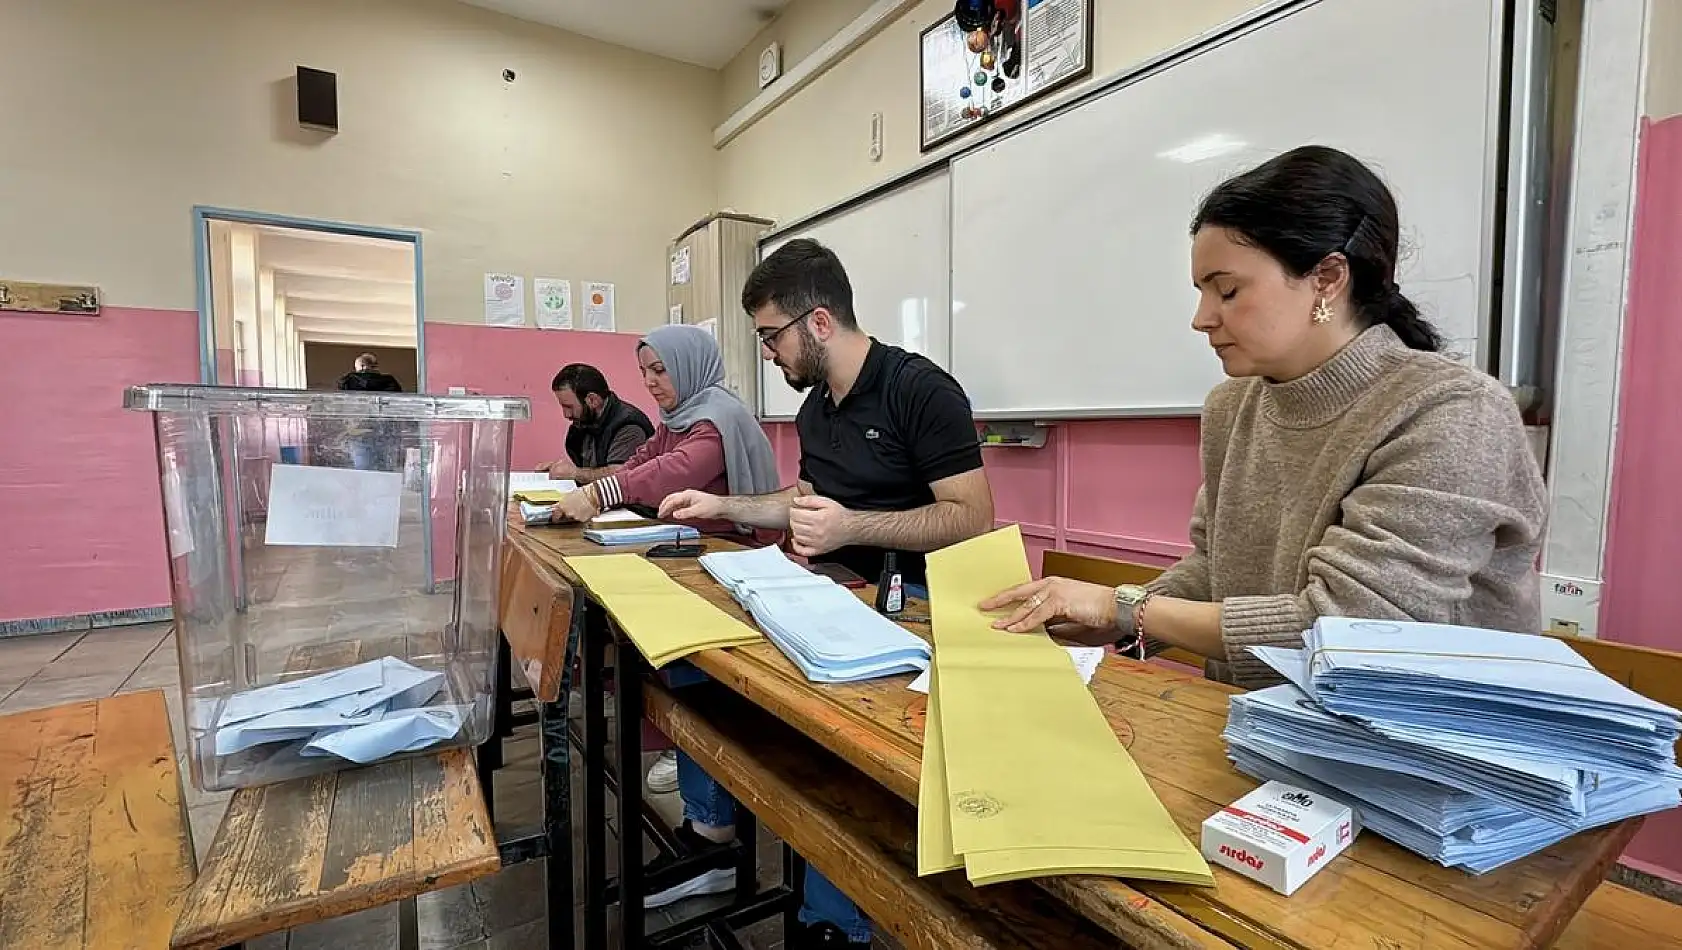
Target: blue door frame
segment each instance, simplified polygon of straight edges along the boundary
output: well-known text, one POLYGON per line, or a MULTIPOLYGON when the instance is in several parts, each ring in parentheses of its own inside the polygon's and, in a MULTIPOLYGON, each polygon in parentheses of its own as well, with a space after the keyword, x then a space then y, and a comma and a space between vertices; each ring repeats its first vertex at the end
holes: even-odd
MULTIPOLYGON (((196 298, 200 334, 201 382, 206 385, 217 384, 215 361, 215 332, 208 235, 209 222, 214 220, 253 225, 267 225, 311 231, 405 242, 413 246, 416 333, 417 391, 427 392, 424 329, 425 319, 422 236, 420 231, 363 225, 209 206, 194 206, 192 211, 196 282, 196 298)), ((429 487, 422 518, 426 592, 432 593, 436 588, 429 487)), ((247 605, 241 569, 235 571, 235 600, 241 610, 247 605)), ((242 547, 236 537, 233 541, 233 554, 236 566, 242 561, 242 547)), ((236 480, 235 511, 243 511, 238 485, 236 480)), ((425 456, 427 449, 423 443, 423 471, 431 472, 425 456)))

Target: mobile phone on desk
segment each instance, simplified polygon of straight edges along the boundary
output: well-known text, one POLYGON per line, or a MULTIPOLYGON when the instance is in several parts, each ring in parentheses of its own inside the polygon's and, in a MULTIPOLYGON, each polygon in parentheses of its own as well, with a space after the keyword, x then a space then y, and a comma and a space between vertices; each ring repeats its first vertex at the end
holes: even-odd
POLYGON ((862 576, 842 565, 828 562, 810 562, 806 565, 808 570, 821 576, 827 577, 846 588, 853 589, 860 589, 866 586, 868 582, 862 576))

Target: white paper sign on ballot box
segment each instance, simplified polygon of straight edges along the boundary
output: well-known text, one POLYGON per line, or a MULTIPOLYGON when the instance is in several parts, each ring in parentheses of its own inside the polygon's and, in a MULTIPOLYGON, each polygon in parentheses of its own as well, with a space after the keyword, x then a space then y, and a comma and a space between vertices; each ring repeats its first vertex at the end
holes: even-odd
POLYGON ((1202 825, 1201 852, 1206 859, 1258 881, 1288 896, 1352 843, 1359 832, 1358 820, 1349 807, 1317 794, 1277 782, 1269 782, 1208 818, 1202 825))

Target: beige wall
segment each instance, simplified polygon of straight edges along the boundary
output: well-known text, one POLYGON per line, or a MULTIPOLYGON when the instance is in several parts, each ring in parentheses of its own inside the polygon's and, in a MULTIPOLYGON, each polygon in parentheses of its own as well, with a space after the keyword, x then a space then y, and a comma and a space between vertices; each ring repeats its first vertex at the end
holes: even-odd
POLYGON ((621 329, 649 327, 665 321, 664 245, 714 206, 716 154, 709 143, 718 105, 718 74, 441 0, 0 0, 6 51, 0 58, 0 122, 10 141, 0 159, 0 270, 13 278, 99 284, 113 306, 194 307, 190 208, 198 203, 424 231, 427 318, 472 323, 482 319, 482 275, 486 270, 615 282, 621 329), (287 96, 298 63, 338 72, 341 132, 331 139, 299 132, 287 96), (505 66, 518 72, 511 86, 500 77, 505 66))
MULTIPOLYGON (((920 159, 918 126, 918 33, 951 11, 951 0, 925 0, 778 108, 756 122, 719 152, 719 199, 722 205, 787 221, 857 192, 915 164, 920 159), (870 117, 875 110, 884 113, 884 156, 874 163, 868 157, 870 117)), ((1186 41, 1259 5, 1257 0, 1095 0, 1094 78, 1108 75, 1186 41)), ((833 0, 798 0, 783 17, 801 16, 800 7, 833 0)))
POLYGON ((1644 111, 1652 119, 1661 119, 1682 113, 1682 0, 1650 0, 1648 28, 1648 59, 1644 111))
POLYGON ((788 71, 873 5, 874 0, 795 0, 744 47, 742 51, 721 69, 720 106, 717 121, 721 123, 761 92, 758 82, 758 58, 764 48, 773 42, 781 42, 783 72, 788 71))

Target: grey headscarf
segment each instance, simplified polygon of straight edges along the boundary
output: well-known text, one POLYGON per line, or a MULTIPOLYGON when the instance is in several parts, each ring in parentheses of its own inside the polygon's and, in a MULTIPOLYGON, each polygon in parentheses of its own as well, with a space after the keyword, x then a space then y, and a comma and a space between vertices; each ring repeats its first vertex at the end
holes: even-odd
POLYGON ((662 422, 674 432, 684 432, 700 421, 710 421, 722 437, 729 490, 732 495, 765 494, 781 487, 771 446, 758 421, 744 403, 724 386, 724 371, 717 342, 710 332, 693 325, 663 325, 647 333, 640 345, 647 345, 663 363, 679 401, 674 411, 660 410, 662 422))

